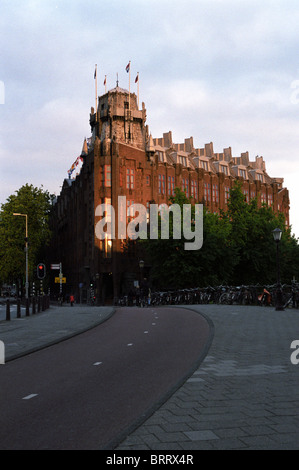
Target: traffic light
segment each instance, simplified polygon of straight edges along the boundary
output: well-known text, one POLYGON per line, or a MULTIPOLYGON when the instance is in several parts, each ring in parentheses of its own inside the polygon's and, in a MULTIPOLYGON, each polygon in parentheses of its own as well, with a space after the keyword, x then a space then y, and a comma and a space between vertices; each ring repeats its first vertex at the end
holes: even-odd
POLYGON ((39 263, 37 267, 37 275, 38 279, 44 279, 46 274, 46 268, 44 264, 43 263, 39 263))

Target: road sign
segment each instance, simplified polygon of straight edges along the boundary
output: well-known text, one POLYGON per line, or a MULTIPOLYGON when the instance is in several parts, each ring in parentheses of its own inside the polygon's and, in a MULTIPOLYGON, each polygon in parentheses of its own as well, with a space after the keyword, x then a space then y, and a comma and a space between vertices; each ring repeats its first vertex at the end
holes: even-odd
POLYGON ((59 270, 60 268, 60 264, 58 263, 59 264, 55 263, 57 264, 51 264, 51 269, 54 270, 59 270))
POLYGON ((63 278, 57 277, 55 277, 55 283, 61 283, 59 282, 64 283, 66 283, 66 277, 61 277, 63 278))

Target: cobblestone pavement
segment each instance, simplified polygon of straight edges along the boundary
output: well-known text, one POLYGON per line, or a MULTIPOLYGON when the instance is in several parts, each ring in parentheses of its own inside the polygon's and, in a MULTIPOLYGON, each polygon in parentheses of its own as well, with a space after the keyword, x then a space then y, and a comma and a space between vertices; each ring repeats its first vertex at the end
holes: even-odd
POLYGON ((201 306, 187 306, 205 315, 214 323, 214 337, 211 347, 202 363, 189 379, 148 419, 122 442, 115 450, 195 450, 230 449, 299 450, 299 365, 292 365, 290 358, 293 351, 290 346, 293 341, 299 339, 299 311, 290 309, 279 313, 272 308, 241 306, 199 305, 201 306))

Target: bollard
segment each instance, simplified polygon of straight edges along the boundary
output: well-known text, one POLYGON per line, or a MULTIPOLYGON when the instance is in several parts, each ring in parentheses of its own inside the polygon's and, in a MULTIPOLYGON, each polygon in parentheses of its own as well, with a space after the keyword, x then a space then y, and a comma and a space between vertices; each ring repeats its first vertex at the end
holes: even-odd
POLYGON ((7 299, 6 304, 6 321, 10 321, 11 320, 10 313, 10 303, 9 299, 7 299))
POLYGON ((41 303, 40 296, 38 296, 38 314, 40 312, 41 308, 41 303))
POLYGON ((17 318, 21 318, 21 300, 19 297, 17 300, 17 318))
POLYGON ((34 296, 32 299, 32 314, 34 315, 36 312, 36 299, 34 296))
POLYGON ((26 316, 30 316, 29 307, 29 298, 26 298, 26 316))
POLYGON ((45 298, 46 297, 42 296, 42 311, 46 310, 45 309, 45 298))

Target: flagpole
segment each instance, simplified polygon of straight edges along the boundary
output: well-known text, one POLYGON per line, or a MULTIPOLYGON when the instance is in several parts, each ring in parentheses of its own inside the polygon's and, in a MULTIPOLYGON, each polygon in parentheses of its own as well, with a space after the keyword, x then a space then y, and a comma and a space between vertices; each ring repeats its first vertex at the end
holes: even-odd
POLYGON ((138 92, 137 90, 138 95, 137 100, 138 110, 139 108, 139 72, 137 72, 137 88, 138 92))
POLYGON ((130 110, 130 82, 131 70, 131 66, 130 68, 131 61, 129 61, 129 112, 130 110))
POLYGON ((95 66, 95 76, 94 74, 95 82, 95 113, 97 113, 97 63, 95 66))

